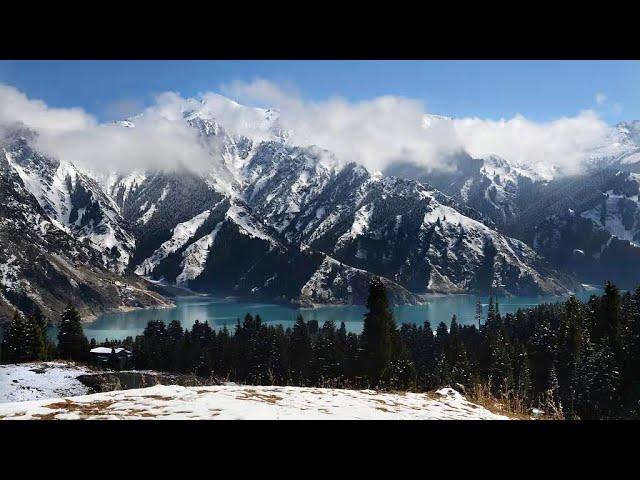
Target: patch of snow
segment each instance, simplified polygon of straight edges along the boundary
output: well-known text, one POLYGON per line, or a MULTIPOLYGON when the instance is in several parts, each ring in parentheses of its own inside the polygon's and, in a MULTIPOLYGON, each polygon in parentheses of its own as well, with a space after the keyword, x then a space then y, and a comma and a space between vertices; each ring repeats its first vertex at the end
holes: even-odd
POLYGON ((156 210, 156 205, 152 204, 150 208, 142 215, 138 221, 144 225, 151 219, 156 210))
POLYGON ((176 284, 185 284, 190 280, 197 278, 203 271, 211 248, 220 229, 224 222, 219 222, 212 232, 196 241, 185 250, 183 254, 183 260, 180 265, 182 267, 182 271, 176 279, 176 284))
POLYGON ((142 215, 138 221, 138 222, 144 224, 142 225, 146 225, 156 211, 156 204, 152 203, 148 210, 142 215))
MULTIPOLYGON (((34 363, 10 364, 0 365, 0 403, 11 402, 21 402, 25 401, 88 394, 91 390, 76 379, 79 375, 93 373, 86 368, 75 364, 60 362, 32 362, 34 363)), ((20 403, 13 403, 19 409, 20 403)))
POLYGON ((115 190, 120 188, 124 189, 122 198, 124 203, 131 192, 136 188, 143 184, 146 179, 146 174, 137 170, 135 170, 118 180, 118 176, 112 176, 106 187, 107 191, 111 192, 112 195, 115 194, 115 190), (115 184, 110 184, 115 180, 117 180, 115 184))
POLYGON ((12 253, 5 263, 0 263, 0 285, 4 286, 7 290, 13 290, 18 289, 19 285, 18 273, 21 267, 17 263, 17 257, 12 253))
POLYGON ((468 178, 470 179, 466 180, 461 188, 461 196, 465 203, 466 202, 468 201, 468 194, 472 185, 473 185, 473 178, 468 178))
POLYGON ((185 222, 177 224, 172 231, 172 238, 163 243, 150 257, 146 259, 136 268, 135 273, 138 275, 147 275, 154 270, 161 261, 187 243, 187 242, 210 215, 210 210, 206 210, 185 222))
POLYGON ((465 400, 462 396, 449 393, 448 389, 436 399, 427 394, 409 393, 381 393, 370 390, 354 390, 268 386, 237 386, 233 385, 198 387, 185 387, 174 385, 157 385, 150 388, 107 392, 62 399, 2 404, 0 408, 0 418, 33 419, 44 415, 58 419, 138 419, 147 418, 170 419, 398 419, 464 419, 507 420, 506 416, 496 415, 481 407, 465 400))
MULTIPOLYGON (((95 348, 90 350, 90 353, 101 354, 111 354, 112 352, 112 348, 108 347, 97 347, 95 348)), ((123 351, 128 351, 127 349, 120 347, 119 348, 115 348, 115 354, 119 353, 123 351)))
POLYGON ((167 196, 170 190, 170 186, 168 185, 166 185, 163 189, 162 193, 158 200, 160 202, 164 200, 167 196))
POLYGON ((247 212, 245 208, 240 205, 233 204, 226 213, 226 217, 232 220, 240 229, 241 233, 265 240, 271 243, 275 243, 275 240, 265 231, 264 226, 247 212))
POLYGON ((360 208, 356 211, 352 225, 349 231, 344 234, 338 239, 337 244, 339 245, 348 240, 351 240, 365 233, 369 230, 369 221, 373 210, 373 206, 371 203, 360 208))
POLYGON ((589 219, 597 225, 605 229, 614 236, 621 240, 627 240, 636 247, 640 247, 640 242, 635 238, 640 228, 638 222, 634 220, 633 225, 631 229, 627 229, 622 222, 623 213, 620 207, 621 203, 626 200, 633 201, 636 205, 636 209, 640 208, 640 202, 637 195, 629 197, 614 194, 612 190, 606 192, 607 196, 606 201, 606 217, 603 225, 602 221, 602 204, 581 214, 582 217, 589 219))

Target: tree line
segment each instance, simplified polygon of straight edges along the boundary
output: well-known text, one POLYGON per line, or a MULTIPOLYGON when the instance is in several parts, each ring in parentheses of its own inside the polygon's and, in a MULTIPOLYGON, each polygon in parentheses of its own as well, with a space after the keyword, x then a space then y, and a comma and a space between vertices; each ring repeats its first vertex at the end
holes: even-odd
POLYGON ((321 386, 423 391, 448 385, 464 390, 480 385, 487 386, 495 397, 517 398, 529 406, 551 411, 565 418, 624 418, 638 416, 640 395, 640 289, 623 294, 609 281, 602 296, 593 296, 585 303, 572 296, 564 303, 542 305, 502 316, 497 300, 490 297, 486 319, 481 325, 460 325, 454 315, 449 326, 441 321, 434 332, 428 320, 423 325, 407 324, 397 327, 382 282, 378 279, 371 282, 362 334, 347 332, 344 323, 305 321, 300 315, 291 329, 265 324, 260 317, 247 314, 231 332, 225 327, 217 332, 206 322, 196 322, 190 331, 174 321, 167 326, 161 321, 151 321, 133 344, 136 368, 192 373, 202 376, 214 375, 241 383, 271 385, 321 386))
MULTIPOLYGON (((124 342, 133 350, 135 368, 195 374, 204 377, 214 376, 243 384, 309 386, 424 391, 449 385, 461 390, 485 386, 494 397, 518 399, 529 407, 537 407, 569 419, 630 418, 640 415, 640 288, 623 294, 609 281, 603 294, 582 302, 572 296, 564 303, 546 304, 502 316, 497 300, 490 297, 484 324, 480 308, 476 314, 479 325, 460 325, 454 315, 449 326, 440 322, 434 332, 430 323, 396 325, 382 281, 378 277, 370 283, 362 334, 347 332, 345 323, 306 321, 300 314, 292 328, 264 324, 260 316, 248 314, 230 331, 226 326, 217 332, 206 322, 196 321, 191 329, 184 329, 179 322, 150 321, 141 335, 124 342)), ((60 357, 81 360, 88 354, 89 344, 83 334, 77 313, 70 305, 63 315, 57 352, 60 357)), ((14 319, 4 343, 16 346, 12 331, 20 331, 20 322, 14 319)), ((16 355, 18 350, 4 347, 5 355, 16 355)), ((119 344, 110 340, 109 346, 119 344)))
POLYGON ((5 363, 20 363, 34 361, 43 361, 55 359, 63 359, 81 361, 88 361, 90 345, 83 331, 80 315, 72 304, 69 304, 61 315, 59 323, 59 329, 57 337, 57 345, 50 341, 47 336, 47 322, 40 309, 36 308, 35 312, 29 316, 24 316, 16 311, 12 320, 5 331, 0 350, 0 362, 5 363))

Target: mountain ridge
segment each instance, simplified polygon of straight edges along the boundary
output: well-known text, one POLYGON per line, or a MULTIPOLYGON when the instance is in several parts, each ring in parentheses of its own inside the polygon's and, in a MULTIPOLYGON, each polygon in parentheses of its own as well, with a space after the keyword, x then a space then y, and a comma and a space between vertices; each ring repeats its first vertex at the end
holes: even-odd
MULTIPOLYGON (((376 274, 388 282, 393 301, 417 303, 423 293, 464 293, 566 294, 581 288, 570 271, 556 268, 535 250, 532 239, 515 233, 512 222, 520 213, 524 196, 536 185, 549 183, 545 176, 494 155, 478 160, 460 155, 458 177, 431 171, 403 170, 375 172, 316 146, 294 146, 279 124, 279 111, 246 107, 218 96, 213 103, 189 101, 177 120, 196 130, 198 143, 209 153, 206 167, 165 170, 133 169, 128 172, 98 172, 41 154, 28 134, 5 140, 5 158, 53 224, 97 251, 105 268, 118 275, 137 275, 197 289, 201 292, 228 291, 264 299, 307 304, 363 302, 366 282, 376 274), (223 125, 216 117, 215 108, 224 109, 234 125, 223 125)), ((114 123, 117 128, 136 129, 139 116, 114 123)), ((447 117, 425 117, 425 129, 430 122, 449 121, 447 117)))

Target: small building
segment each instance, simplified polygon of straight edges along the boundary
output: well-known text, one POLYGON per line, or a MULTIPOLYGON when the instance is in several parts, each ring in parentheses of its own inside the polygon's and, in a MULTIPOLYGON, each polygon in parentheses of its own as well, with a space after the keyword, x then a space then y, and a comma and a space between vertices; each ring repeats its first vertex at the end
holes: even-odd
POLYGON ((112 360, 111 360, 113 353, 117 359, 117 370, 129 369, 133 367, 132 363, 133 355, 131 351, 123 347, 98 347, 90 350, 92 360, 95 364, 104 368, 108 368, 113 369, 112 360))

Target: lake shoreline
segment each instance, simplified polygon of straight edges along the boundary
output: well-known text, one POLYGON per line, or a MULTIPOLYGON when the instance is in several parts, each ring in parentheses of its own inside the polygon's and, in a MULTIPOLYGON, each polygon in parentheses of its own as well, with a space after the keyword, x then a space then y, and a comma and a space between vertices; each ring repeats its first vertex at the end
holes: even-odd
MULTIPOLYGON (((152 320, 159 320, 167 324, 174 320, 179 321, 184 328, 191 328, 196 320, 209 323, 216 331, 225 327, 232 331, 237 323, 248 313, 254 316, 259 315, 266 325, 282 325, 285 329, 293 326, 299 313, 307 321, 316 321, 321 325, 327 321, 334 321, 338 327, 344 321, 347 331, 361 333, 366 307, 362 305, 316 305, 312 307, 298 306, 261 299, 232 295, 190 294, 173 297, 174 308, 121 308, 114 312, 99 315, 93 320, 85 320, 83 327, 88 338, 99 340, 106 338, 120 339, 141 334, 148 322, 152 320)), ((428 302, 418 305, 398 305, 391 307, 398 326, 404 323, 422 325, 428 320, 434 330, 441 322, 448 325, 455 314, 459 325, 477 325, 475 314, 479 299, 483 309, 483 318, 486 318, 488 297, 469 294, 428 294, 428 302)), ((499 297, 500 312, 504 314, 516 312, 519 308, 529 309, 543 303, 554 303, 566 301, 567 296, 520 297, 516 296, 499 297)), ((598 294, 597 289, 579 294, 580 300, 586 301, 591 294, 598 294)))

